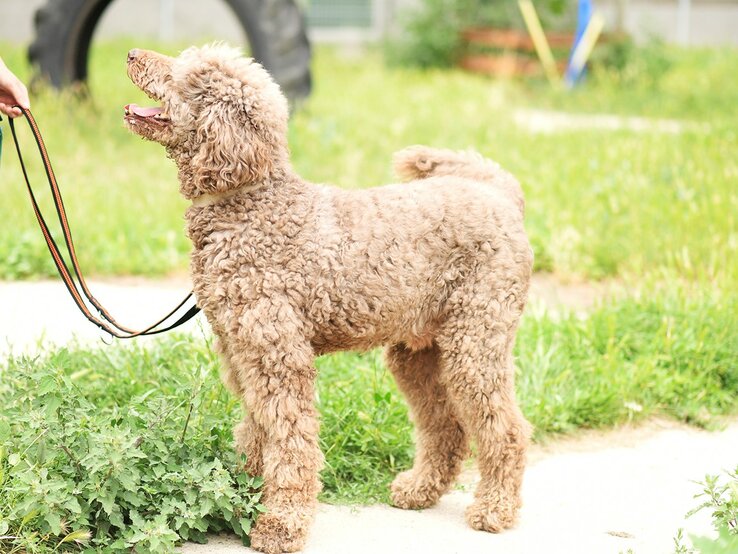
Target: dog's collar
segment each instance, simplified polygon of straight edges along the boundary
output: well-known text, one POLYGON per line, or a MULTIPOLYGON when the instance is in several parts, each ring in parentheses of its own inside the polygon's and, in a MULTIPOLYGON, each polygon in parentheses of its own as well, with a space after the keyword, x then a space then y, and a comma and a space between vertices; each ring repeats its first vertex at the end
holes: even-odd
POLYGON ((262 183, 258 183, 219 193, 206 193, 191 199, 193 207, 204 207, 212 205, 241 193, 249 192, 261 187, 262 183))

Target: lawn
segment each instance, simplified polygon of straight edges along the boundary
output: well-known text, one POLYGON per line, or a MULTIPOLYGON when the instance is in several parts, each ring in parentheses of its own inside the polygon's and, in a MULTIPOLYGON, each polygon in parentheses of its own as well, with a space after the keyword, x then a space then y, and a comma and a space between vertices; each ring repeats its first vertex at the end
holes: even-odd
MULTIPOLYGON (((562 279, 621 281, 628 295, 601 303, 586 315, 532 307, 523 319, 516 348, 518 397, 539 441, 583 428, 606 427, 659 414, 705 426, 719 425, 720 416, 738 412, 738 227, 737 90, 722 85, 733 78, 737 50, 684 50, 655 46, 636 52, 619 70, 594 67, 585 85, 575 91, 551 90, 543 81, 499 82, 456 71, 388 69, 377 50, 349 56, 325 48, 315 52, 315 94, 291 119, 290 140, 295 167, 308 179, 362 188, 390 181, 391 152, 411 143, 478 149, 518 175, 527 195, 527 226, 536 254, 536 270, 553 272, 562 279), (584 130, 537 135, 515 124, 514 112, 531 108, 674 119, 685 123, 682 133, 584 130)), ((11 547, 32 552, 71 548, 91 530, 90 546, 118 551, 165 551, 181 538, 201 539, 204 530, 230 529, 244 536, 259 509, 258 481, 240 474, 229 434, 242 409, 218 381, 218 363, 208 339, 171 335, 145 348, 134 343, 95 350, 74 345, 36 357, 6 360, 0 393, 0 535, 18 535, 11 547)), ((175 168, 159 146, 135 138, 121 126, 122 105, 147 102, 126 78, 123 64, 130 41, 96 44, 91 67, 92 100, 43 90, 33 100, 33 109, 47 141, 66 200, 83 268, 95 275, 159 275, 185 271, 188 247, 181 218, 187 203, 178 197, 175 168)), ((412 461, 412 435, 406 408, 378 352, 333 354, 319 359, 318 402, 322 418, 321 441, 326 457, 323 500, 342 503, 387 502, 387 484, 412 461)), ((5 195, 0 210, 0 277, 9 279, 54 275, 22 187, 14 154, 6 144, 0 173, 5 195)), ((20 49, 2 49, 8 64, 26 75, 20 49)), ((34 161, 33 175, 41 183, 41 167, 34 161)))
MULTIPOLYGON (((423 143, 460 149, 472 147, 499 161, 521 179, 528 202, 527 225, 535 250, 537 269, 552 271, 566 278, 599 278, 669 271, 691 279, 737 278, 738 202, 734 184, 738 173, 735 88, 722 86, 731 80, 738 52, 728 50, 686 51, 654 47, 639 54, 621 72, 595 71, 587 85, 571 93, 552 90, 542 82, 498 82, 458 71, 387 69, 377 51, 350 57, 319 48, 314 61, 315 92, 291 122, 290 139, 295 168, 308 179, 350 187, 366 187, 391 182, 390 161, 393 152, 409 144, 423 143), (516 110, 532 107, 675 118, 695 124, 678 133, 584 130, 543 135, 530 133, 513 122, 516 110)), ((148 103, 125 76, 124 58, 131 41, 98 44, 93 50, 91 69, 92 100, 42 91, 34 100, 33 110, 46 137, 74 228, 82 265, 90 273, 160 275, 184 270, 189 246, 183 232, 182 214, 187 204, 178 196, 175 168, 160 146, 135 138, 122 126, 122 106, 130 102, 148 103)), ((14 152, 6 147, 0 172, 6 197, 0 208, 0 278, 21 278, 55 274, 26 200, 14 152)), ((8 64, 27 72, 18 49, 9 48, 8 64)), ((40 165, 34 162, 36 182, 43 183, 40 165)), ((30 155, 31 140, 26 132, 24 144, 30 155)), ((174 54, 178 48, 163 46, 163 50, 174 54)))

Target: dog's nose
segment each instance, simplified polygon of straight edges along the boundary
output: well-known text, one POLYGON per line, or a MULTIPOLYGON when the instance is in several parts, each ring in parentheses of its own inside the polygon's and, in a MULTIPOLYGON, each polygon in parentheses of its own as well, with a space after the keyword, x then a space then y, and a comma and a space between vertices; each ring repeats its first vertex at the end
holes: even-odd
POLYGON ((127 56, 127 60, 129 63, 131 62, 137 58, 139 53, 139 50, 134 48, 129 51, 127 56))

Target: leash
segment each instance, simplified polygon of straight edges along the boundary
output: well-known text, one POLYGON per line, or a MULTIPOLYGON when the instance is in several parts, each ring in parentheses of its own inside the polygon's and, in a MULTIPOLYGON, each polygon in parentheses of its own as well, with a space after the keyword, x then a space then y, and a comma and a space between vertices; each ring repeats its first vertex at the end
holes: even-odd
POLYGON ((118 323, 90 292, 79 265, 61 193, 42 137, 35 119, 28 109, 20 108, 28 123, 36 142, 44 167, 72 268, 71 271, 49 229, 39 207, 29 179, 17 136, 13 118, 9 118, 9 123, 24 178, 36 218, 55 265, 68 291, 79 309, 86 318, 104 331, 115 337, 120 339, 159 334, 180 326, 196 315, 201 310, 194 304, 174 322, 160 329, 172 317, 193 297, 192 291, 172 310, 164 317, 142 330, 136 331, 118 323), (92 305, 99 315, 94 315, 87 302, 92 305))

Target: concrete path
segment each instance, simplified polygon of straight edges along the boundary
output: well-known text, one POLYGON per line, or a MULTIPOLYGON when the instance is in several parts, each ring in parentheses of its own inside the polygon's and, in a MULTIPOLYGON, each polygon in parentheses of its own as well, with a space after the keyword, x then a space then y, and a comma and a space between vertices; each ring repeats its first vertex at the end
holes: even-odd
MULTIPOLYGON (((692 497, 701 490, 693 481, 733 468, 738 464, 738 422, 734 422, 724 431, 711 433, 666 422, 652 422, 644 427, 583 436, 544 447, 534 447, 526 474, 523 492, 524 504, 518 526, 498 535, 475 531, 466 526, 463 516, 464 508, 472 501, 472 490, 468 485, 445 496, 436 507, 422 511, 404 511, 387 506, 353 507, 321 505, 304 554, 474 554, 478 553, 521 554, 624 554, 631 550, 635 554, 673 554, 673 539, 680 526, 688 533, 714 537, 708 511, 685 519, 685 514, 700 502, 692 497)), ((213 537, 207 545, 184 544, 183 554, 232 554, 254 552, 242 546, 236 537, 213 537)), ((465 480, 476 479, 476 472, 465 473, 465 480)))
POLYGON ((569 113, 550 110, 518 109, 513 112, 513 120, 520 127, 534 134, 551 134, 561 132, 571 132, 585 130, 600 130, 608 132, 622 130, 638 133, 655 133, 678 134, 686 130, 698 130, 707 131, 709 127, 691 122, 668 119, 649 118, 606 114, 569 113))
MULTIPOLYGON (((0 356, 25 353, 31 354, 56 345, 64 345, 72 341, 84 344, 103 344, 103 340, 109 341, 110 337, 91 323, 80 313, 60 279, 56 281, 44 281, 0 282, 0 304, 3 308, 3 315, 0 319, 0 356)), ((88 285, 96 299, 123 325, 136 329, 145 328, 162 317, 177 305, 191 289, 191 285, 187 279, 177 279, 153 281, 132 278, 110 282, 90 281, 88 285)), ((184 331, 198 332, 207 326, 201 313, 180 329, 184 331)), ((145 336, 134 340, 141 341, 154 340, 145 336)))
MULTIPOLYGON (((629 552, 650 554, 673 553, 673 538, 679 526, 699 535, 712 534, 708 512, 684 520, 685 513, 698 504, 693 498, 700 488, 691 481, 704 479, 705 474, 735 468, 738 463, 738 421, 721 432, 710 433, 659 421, 634 430, 625 429, 602 434, 585 434, 574 440, 558 441, 546 447, 534 446, 524 485, 524 506, 518 528, 496 535, 473 531, 464 523, 463 512, 472 499, 472 483, 478 477, 473 470, 467 471, 461 481, 467 483, 444 497, 437 507, 423 511, 404 511, 385 506, 359 507, 321 506, 305 552, 309 554, 416 553, 425 554, 481 553, 616 554, 629 552)), ((0 323, 0 356, 23 352, 33 353, 52 344, 65 344, 71 340, 99 344, 104 335, 77 313, 61 282, 0 283, 0 304, 5 308, 0 323)), ((142 327, 172 307, 190 290, 186 278, 151 283, 139 280, 90 283, 94 293, 123 324, 142 327)), ((576 285, 563 286, 550 277, 535 276, 531 294, 532 304, 555 309, 564 306, 584 311, 615 287, 576 285)), ((208 545, 186 544, 181 551, 190 554, 249 552, 231 537, 214 537, 208 545)), ((200 316, 183 329, 197 333, 208 332, 200 316)))

